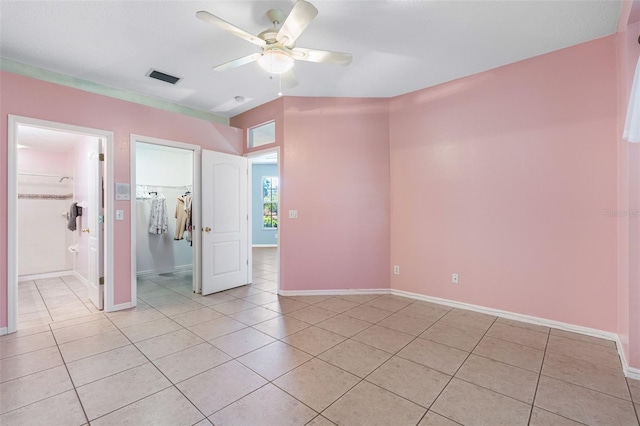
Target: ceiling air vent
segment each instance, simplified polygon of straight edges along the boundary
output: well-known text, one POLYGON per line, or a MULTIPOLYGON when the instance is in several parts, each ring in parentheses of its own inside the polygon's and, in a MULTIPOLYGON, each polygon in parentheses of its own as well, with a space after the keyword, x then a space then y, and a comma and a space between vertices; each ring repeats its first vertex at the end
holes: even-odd
POLYGON ((182 78, 177 77, 152 69, 148 75, 149 77, 166 82, 172 84, 176 84, 182 78))

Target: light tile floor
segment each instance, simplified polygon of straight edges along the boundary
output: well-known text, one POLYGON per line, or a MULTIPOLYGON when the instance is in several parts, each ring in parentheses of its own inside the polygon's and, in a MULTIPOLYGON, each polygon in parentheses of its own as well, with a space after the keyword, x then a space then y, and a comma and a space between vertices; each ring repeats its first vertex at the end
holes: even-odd
POLYGON ((62 305, 54 316, 49 306, 63 288, 59 281, 52 280, 55 292, 37 281, 28 292, 39 291, 51 318, 20 329, 18 333, 0 337, 0 425, 198 425, 430 425, 637 425, 640 408, 640 381, 625 380, 613 342, 389 295, 277 297, 276 292, 274 250, 260 249, 254 253, 254 284, 205 297, 191 293, 189 274, 168 274, 139 280, 137 308, 108 314, 87 312, 78 317, 79 306, 71 306, 67 319, 62 305))

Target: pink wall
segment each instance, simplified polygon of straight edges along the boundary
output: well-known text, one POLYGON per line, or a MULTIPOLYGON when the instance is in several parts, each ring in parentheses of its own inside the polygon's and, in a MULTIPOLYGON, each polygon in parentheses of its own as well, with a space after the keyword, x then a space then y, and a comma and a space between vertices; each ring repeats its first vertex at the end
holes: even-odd
POLYGON ((231 125, 246 129, 270 120, 276 120, 276 145, 281 147, 280 166, 281 174, 280 285, 282 290, 307 290, 387 288, 389 267, 389 170, 388 147, 388 100, 375 99, 315 98, 292 98, 286 97, 232 118, 231 125), (287 219, 290 208, 298 210, 298 220, 287 219))
POLYGON ((281 208, 284 215, 290 209, 298 209, 298 220, 287 220, 281 231, 286 266, 282 271, 282 289, 368 289, 389 287, 389 248, 390 234, 388 122, 388 101, 377 99, 327 98, 293 98, 285 98, 285 179, 283 183, 285 199, 281 208))
MULTIPOLYGON (((235 154, 242 152, 242 131, 211 122, 83 91, 6 72, 0 72, 2 95, 0 99, 0 116, 2 127, 0 142, 0 170, 7 170, 7 114, 13 114, 80 126, 113 131, 115 136, 114 147, 114 175, 116 182, 129 182, 129 138, 132 133, 198 145, 206 149, 235 154)), ((113 208, 125 210, 125 220, 116 222, 114 231, 115 255, 115 305, 130 302, 130 201, 114 201, 113 208)), ((7 210, 2 210, 0 218, 0 275, 0 327, 6 327, 7 321, 6 303, 7 299, 6 259, 7 253, 7 210)), ((7 173, 0 173, 0 200, 7 200, 7 173)))
MULTIPOLYGON (((619 212, 640 211, 640 145, 631 144, 621 138, 634 74, 640 51, 638 40, 640 33, 640 23, 637 19, 640 15, 640 2, 624 1, 617 37, 618 91, 618 126, 617 131, 618 141, 618 208, 619 212)), ((640 217, 628 214, 618 217, 618 286, 617 297, 618 303, 617 330, 626 359, 631 366, 640 368, 640 232, 640 217)))
POLYGON ((616 218, 606 217, 604 211, 616 209, 616 146, 614 140, 617 121, 615 40, 612 36, 392 99, 390 118, 391 198, 391 263, 401 265, 401 275, 391 277, 392 288, 526 314, 609 331, 616 331, 616 218), (461 284, 451 285, 451 273, 459 273, 461 284))

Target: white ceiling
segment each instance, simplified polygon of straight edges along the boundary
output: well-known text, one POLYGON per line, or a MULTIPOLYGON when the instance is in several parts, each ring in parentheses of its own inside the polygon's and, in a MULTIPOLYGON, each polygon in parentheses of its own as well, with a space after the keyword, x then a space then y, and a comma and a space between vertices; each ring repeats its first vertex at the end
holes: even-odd
POLYGON ((77 143, 85 143, 88 137, 87 135, 67 132, 44 128, 20 125, 18 128, 18 136, 17 143, 19 148, 37 149, 43 151, 68 153, 73 150, 77 143))
MULTIPOLYGON (((271 25, 265 15, 267 9, 278 8, 288 13, 295 1, 135 1, 0 1, 0 57, 109 86, 147 95, 200 110, 230 117, 276 98, 279 90, 277 78, 272 80, 255 63, 224 72, 212 71, 213 66, 259 51, 257 47, 195 17, 197 11, 206 10, 256 35, 271 25), (151 68, 184 78, 175 86, 145 77, 151 68), (246 97, 245 103, 235 102, 234 96, 246 97)), ((347 67, 298 61, 294 70, 300 86, 282 91, 289 96, 389 97, 424 88, 611 34, 616 31, 621 5, 620 0, 546 1, 417 1, 401 0, 379 1, 341 1, 311 0, 320 13, 296 42, 297 46, 353 53, 353 63, 347 67)))

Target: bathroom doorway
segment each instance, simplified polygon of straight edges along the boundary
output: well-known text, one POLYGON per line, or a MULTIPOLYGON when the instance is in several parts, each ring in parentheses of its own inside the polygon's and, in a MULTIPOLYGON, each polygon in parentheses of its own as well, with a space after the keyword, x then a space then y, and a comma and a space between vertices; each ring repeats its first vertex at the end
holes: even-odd
POLYGON ((10 116, 9 137, 8 199, 9 247, 15 247, 8 252, 8 332, 89 315, 104 309, 104 293, 112 262, 105 261, 111 252, 106 246, 104 215, 105 201, 109 199, 103 192, 109 168, 105 159, 112 133, 22 117, 10 116))

